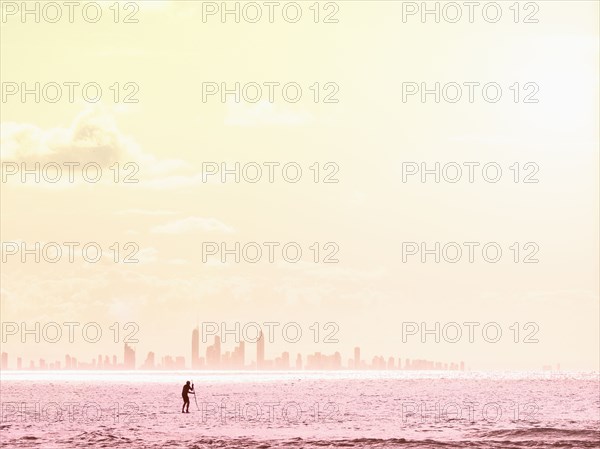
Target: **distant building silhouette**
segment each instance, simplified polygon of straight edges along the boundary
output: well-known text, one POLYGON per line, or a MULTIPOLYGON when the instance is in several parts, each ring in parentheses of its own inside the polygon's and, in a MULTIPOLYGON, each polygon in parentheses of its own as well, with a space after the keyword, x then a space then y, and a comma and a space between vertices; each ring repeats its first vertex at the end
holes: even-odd
POLYGON ((134 370, 136 365, 135 362, 135 350, 132 348, 126 343, 124 343, 124 368, 128 370, 134 370))
POLYGON ((199 347, 200 335, 199 329, 197 326, 192 333, 192 346, 191 361, 191 365, 192 369, 201 369, 200 360, 200 351, 199 347))
POLYGON ((208 369, 219 369, 221 366, 221 341, 219 336, 215 336, 214 344, 207 347, 206 354, 206 361, 208 369))
POLYGON ((261 330, 257 343, 257 369, 259 370, 264 368, 265 366, 265 349, 264 336, 261 330))
POLYGON ((153 352, 149 352, 145 361, 143 365, 142 364, 142 369, 148 370, 152 370, 155 369, 155 353, 153 352))

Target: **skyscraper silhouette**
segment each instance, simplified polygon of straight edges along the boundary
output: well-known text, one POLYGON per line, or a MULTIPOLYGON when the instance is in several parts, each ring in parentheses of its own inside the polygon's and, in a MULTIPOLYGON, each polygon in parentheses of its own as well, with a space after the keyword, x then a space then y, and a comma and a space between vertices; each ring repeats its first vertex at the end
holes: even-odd
POLYGON ((200 369, 199 345, 199 329, 197 326, 192 333, 192 346, 191 361, 192 369, 200 369))
POLYGON ((215 359, 217 366, 219 366, 221 362, 221 340, 219 336, 215 336, 214 349, 215 347, 215 359))
POLYGON ((135 369, 135 350, 132 348, 126 343, 124 343, 124 365, 125 369, 129 369, 131 370, 135 369))
POLYGON ((261 330, 257 343, 257 369, 261 370, 264 366, 265 354, 265 350, 264 337, 262 332, 261 330))

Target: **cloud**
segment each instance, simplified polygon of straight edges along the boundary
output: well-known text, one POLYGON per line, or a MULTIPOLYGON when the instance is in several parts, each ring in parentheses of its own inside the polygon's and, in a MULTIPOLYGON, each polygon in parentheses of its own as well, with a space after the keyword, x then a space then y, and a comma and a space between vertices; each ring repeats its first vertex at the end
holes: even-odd
POLYGON ((52 128, 44 130, 34 125, 11 122, 7 122, 0 125, 1 132, 2 160, 14 162, 39 163, 55 162, 60 164, 66 162, 77 162, 81 164, 95 162, 104 167, 108 167, 118 161, 122 160, 136 151, 131 142, 118 133, 114 124, 105 117, 92 114, 88 111, 79 115, 69 128, 52 128))
POLYGON ((126 160, 149 162, 153 157, 143 154, 138 145, 119 131, 112 116, 100 108, 90 108, 77 115, 69 127, 56 127, 43 129, 31 124, 11 122, 5 122, 0 125, 2 132, 1 140, 3 161, 27 162, 78 162, 82 164, 91 162, 95 162, 104 167, 108 167, 116 162, 126 160))
MULTIPOLYGON (((107 169, 118 162, 122 164, 120 168, 122 176, 130 175, 132 170, 126 170, 124 164, 128 162, 135 163, 140 168, 134 177, 142 177, 141 182, 158 177, 170 176, 176 171, 189 166, 186 162, 176 159, 160 159, 153 155, 143 151, 134 139, 122 133, 118 128, 112 113, 102 106, 95 106, 86 109, 76 117, 68 127, 54 127, 43 129, 35 125, 26 123, 6 122, 0 123, 0 137, 1 159, 3 163, 11 162, 25 165, 26 169, 32 169, 37 162, 42 166, 48 163, 55 163, 61 165, 68 163, 77 163, 76 170, 89 163, 98 164, 102 169, 107 169)), ((62 178, 68 179, 66 171, 62 178)), ((114 178, 111 174, 105 178, 114 178)))
POLYGON ((196 231, 230 233, 235 232, 233 228, 214 218, 192 217, 173 221, 163 225, 154 226, 151 230, 152 233, 165 234, 178 234, 196 231))
POLYGON ((157 254, 158 256, 158 250, 152 247, 149 247, 141 249, 141 250, 132 256, 136 259, 141 263, 149 263, 156 262, 158 259, 157 254))
POLYGON ((229 101, 226 103, 227 111, 227 115, 225 119, 225 124, 231 126, 249 126, 280 125, 295 126, 307 124, 313 121, 313 116, 309 113, 305 111, 298 111, 286 110, 276 107, 274 104, 264 100, 262 100, 255 104, 239 103, 229 101))

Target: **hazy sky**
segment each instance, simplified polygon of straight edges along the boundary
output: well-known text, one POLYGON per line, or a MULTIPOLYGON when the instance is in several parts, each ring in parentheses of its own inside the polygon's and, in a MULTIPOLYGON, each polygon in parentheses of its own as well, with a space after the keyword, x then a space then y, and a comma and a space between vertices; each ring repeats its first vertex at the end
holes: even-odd
POLYGON ((100 183, 85 182, 77 169, 74 183, 63 182, 20 182, 20 174, 2 180, 2 242, 43 242, 99 242, 105 257, 98 263, 62 260, 55 264, 3 253, 1 303, 2 322, 99 322, 106 334, 100 343, 20 343, 12 336, 2 350, 29 358, 62 359, 67 351, 85 360, 104 352, 122 357, 122 344, 111 343, 110 324, 138 322, 138 363, 151 351, 189 357, 191 331, 197 322, 299 322, 304 332, 301 342, 288 345, 280 338, 266 349, 270 359, 279 351, 342 353, 344 364, 357 344, 367 359, 377 355, 465 362, 472 368, 538 368, 558 361, 566 369, 597 369, 599 360, 598 307, 598 2, 538 2, 537 23, 521 23, 530 11, 522 11, 517 24, 505 1, 500 21, 490 24, 476 11, 473 22, 420 21, 418 14, 402 21, 403 2, 340 2, 320 9, 318 24, 308 2, 302 4, 303 17, 290 24, 276 11, 273 22, 221 21, 218 14, 202 19, 202 1, 163 2, 140 6, 135 23, 121 23, 132 10, 121 9, 118 24, 105 3, 100 21, 90 24, 75 12, 74 22, 21 21, 18 14, 1 23, 2 137, 3 174, 15 164, 96 163, 103 169, 100 183), (476 330, 475 343, 421 342, 416 336, 402 343, 402 323, 497 322, 504 333, 499 344, 488 343, 476 330), (273 264, 264 259, 255 264, 202 256, 203 242, 280 242, 273 264), (473 264, 468 261, 466 245, 458 263, 421 261, 419 253, 402 262, 403 242, 449 243, 479 242, 473 264), (202 173, 209 163, 258 163, 264 170, 260 182, 220 182, 216 175, 203 182, 202 173), (461 165, 464 177, 454 183, 413 176, 402 182, 406 162, 461 165), (412 94, 403 101, 403 83, 433 88, 437 81, 453 97, 455 82, 464 89, 457 103, 412 94), (203 103, 203 82, 233 88, 237 81, 249 99, 255 95, 254 82, 262 87, 262 99, 254 103, 213 94, 203 103), (309 327, 313 322, 339 324, 338 344, 313 343, 309 327), (504 253, 497 264, 482 260, 481 246, 496 241, 504 253), (304 254, 297 264, 282 259, 281 246, 296 241, 304 254), (494 104, 483 99, 481 85, 494 82, 502 88, 502 98, 494 104), (96 82, 103 90, 96 104, 82 98, 81 85, 96 82), (293 162, 303 169, 300 182, 285 182, 281 166, 293 162), (486 183, 480 168, 488 162, 502 167, 501 180, 486 183), (303 89, 296 103, 285 101, 281 86, 294 82, 303 89), (43 97, 8 95, 15 86, 33 89, 37 81, 43 97), (127 242, 138 244, 137 263, 123 264, 127 242), (337 183, 313 182, 314 164, 319 163, 321 179, 336 170, 337 183), (536 323, 538 343, 523 343, 529 322, 536 323), (119 242, 121 263, 114 263, 109 247, 119 242), (469 184, 465 162, 479 163, 469 184), (322 263, 336 245, 338 263, 322 263), (273 183, 268 182, 267 162, 276 163, 273 183), (133 169, 137 163, 136 183, 121 182, 133 169), (538 264, 521 262, 535 248, 538 264), (52 103, 56 90, 53 83, 62 86, 62 99, 52 103), (313 262, 313 242, 319 242, 319 263, 313 262), (468 82, 480 83, 468 102, 468 82), (77 83, 72 103, 65 83, 77 83), (520 164, 520 183, 513 180, 514 164, 520 164), (274 102, 269 102, 267 83, 274 83, 274 102), (514 263, 513 243, 519 242, 519 263, 514 263), (520 324, 519 344, 509 326, 520 324), (117 184, 113 178, 117 161, 121 178, 117 184))

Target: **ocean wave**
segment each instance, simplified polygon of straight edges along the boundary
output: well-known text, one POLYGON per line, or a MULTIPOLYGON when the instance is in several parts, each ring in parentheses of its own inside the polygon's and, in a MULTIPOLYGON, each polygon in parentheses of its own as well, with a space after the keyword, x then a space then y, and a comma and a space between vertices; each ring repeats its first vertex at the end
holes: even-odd
MULTIPOLYGON (((55 441, 49 444, 42 439, 36 443, 47 449, 106 447, 121 449, 210 449, 214 448, 229 449, 239 448, 266 449, 286 449, 305 448, 309 449, 338 448, 359 448, 382 449, 392 448, 413 449, 457 449, 461 448, 486 449, 515 449, 538 448, 598 448, 598 432, 588 432, 584 435, 575 435, 579 438, 584 437, 591 437, 595 439, 568 439, 564 440, 558 439, 552 441, 503 439, 482 441, 483 440, 438 441, 430 439, 418 440, 399 438, 389 438, 308 439, 296 438, 277 440, 263 440, 252 438, 230 438, 222 437, 197 438, 189 440, 169 439, 158 441, 149 441, 142 439, 134 439, 117 436, 108 431, 96 431, 92 432, 84 432, 72 438, 55 441)), ((17 440, 11 440, 11 447, 31 447, 32 437, 23 437, 17 440)), ((487 432, 494 435, 515 438, 515 430, 487 432)), ((553 432, 560 429, 539 429, 553 432)), ((516 432, 519 436, 523 434, 516 432)))
POLYGON ((477 437, 484 438, 545 438, 550 437, 554 439, 559 438, 563 438, 581 440, 591 440, 596 441, 600 445, 600 429, 573 429, 549 427, 527 427, 529 428, 509 429, 497 429, 479 433, 477 437))

